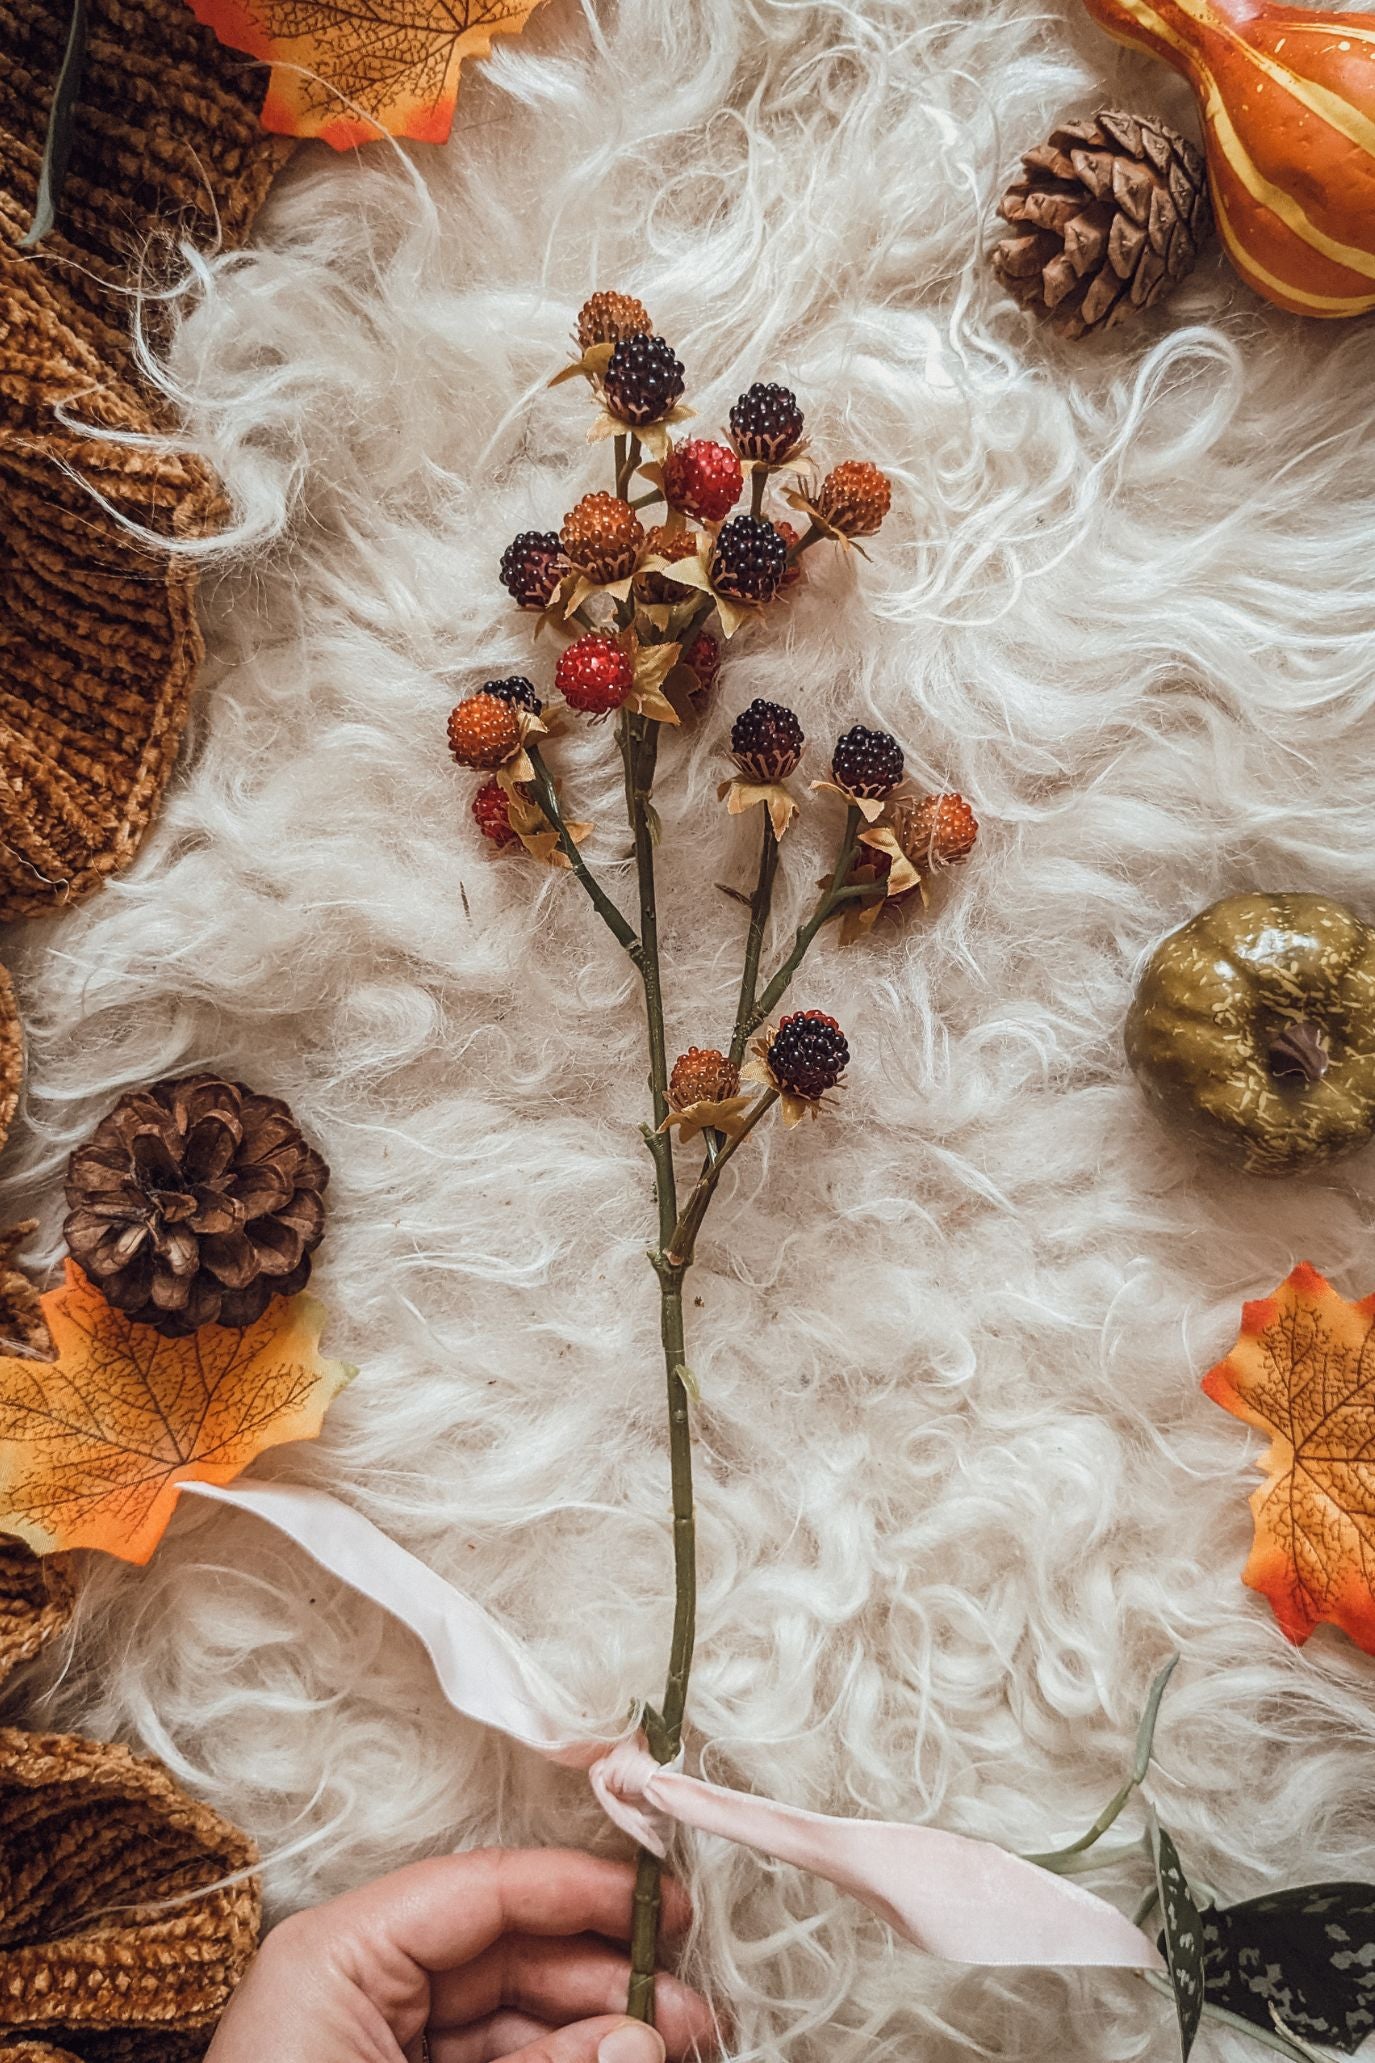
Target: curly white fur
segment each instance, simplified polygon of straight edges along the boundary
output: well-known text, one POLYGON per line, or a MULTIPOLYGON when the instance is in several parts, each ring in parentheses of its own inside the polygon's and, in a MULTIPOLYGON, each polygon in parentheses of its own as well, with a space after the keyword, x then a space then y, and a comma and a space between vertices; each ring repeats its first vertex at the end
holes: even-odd
MULTIPOLYGON (((724 720, 757 692, 796 703, 819 746, 848 718, 896 729, 918 778, 968 793, 986 827, 977 859, 933 913, 849 956, 819 947, 794 1001, 837 1010, 855 1050, 842 1114, 751 1154, 708 1225, 690 1318, 697 1383, 703 1601, 692 1746, 706 1770, 811 1806, 929 1819, 1033 1849, 1079 1830, 1116 1783, 1146 1681, 1171 1646, 1185 1655, 1161 1725, 1160 1805, 1198 1875, 1235 1897, 1273 1881, 1370 1872, 1372 1663, 1332 1636, 1292 1650, 1241 1583, 1255 1442, 1198 1393, 1197 1374, 1229 1341, 1239 1303, 1308 1254, 1351 1292, 1370 1290, 1370 1165, 1269 1187, 1205 1166, 1149 1115, 1123 1069, 1119 1032, 1140 955, 1204 901, 1253 884, 1368 896, 1375 694, 1368 598, 1375 408, 1367 332, 1278 317, 1210 258, 1165 314, 1099 343, 1064 348, 1001 300, 979 255, 1000 180, 1056 116, 1110 102, 1189 118, 1176 81, 1111 47, 1073 7, 848 0, 554 0, 467 82, 449 149, 299 155, 248 253, 195 266, 166 379, 235 504, 206 592, 211 654, 183 769, 139 864, 83 910, 7 938, 32 1041, 26 1121, 5 1159, 7 1209, 39 1208, 56 1258, 63 1157, 127 1084, 211 1065, 288 1098, 334 1165, 331 1228, 316 1279, 333 1312, 328 1345, 361 1368, 319 1442, 261 1465, 336 1488, 527 1634, 578 1699, 612 1715, 662 1680, 670 1562, 637 999, 630 971, 567 878, 483 855, 442 736, 450 702, 483 674, 552 666, 495 581, 502 544, 604 481, 580 389, 545 390, 580 299, 599 284, 641 293, 685 360, 702 431, 758 376, 796 385, 821 456, 874 455, 895 477, 895 510, 867 566, 816 551, 797 599, 728 653, 717 717, 664 750, 662 879, 671 1044, 718 1041, 727 1026, 744 919, 711 884, 749 878, 753 837, 714 804, 724 720)), ((413 1645, 245 1520, 183 1511, 149 1570, 94 1566, 51 1717, 138 1742, 260 1837, 277 1911, 447 1843, 608 1839, 584 1786, 450 1720, 413 1645)), ((894 1948, 878 1925, 796 1875, 711 1846, 684 1858, 698 1897, 697 1967, 734 2015, 738 2059, 1162 2058, 1174 2052, 1164 2003, 1125 1979, 956 1973, 894 1948)), ((600 865, 627 892, 607 731, 557 747, 600 865)), ((820 804, 790 844, 776 941, 810 895, 833 827, 820 804)))

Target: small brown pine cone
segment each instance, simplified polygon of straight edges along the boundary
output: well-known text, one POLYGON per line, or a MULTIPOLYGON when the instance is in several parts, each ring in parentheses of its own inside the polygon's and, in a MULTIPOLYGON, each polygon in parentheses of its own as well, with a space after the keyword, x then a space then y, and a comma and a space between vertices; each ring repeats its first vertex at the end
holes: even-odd
POLYGON ((325 1162, 306 1142, 285 1103, 206 1073, 157 1083, 125 1096, 70 1159, 64 1234, 73 1258, 113 1307, 173 1338, 212 1322, 240 1330, 255 1323, 275 1295, 293 1295, 305 1285, 324 1229, 323 1192, 330 1177, 325 1162))
MULTIPOLYGON (((655 525, 649 533, 646 542, 645 557, 659 557, 671 562, 693 557, 697 553, 699 540, 694 532, 684 527, 670 531, 665 525, 655 525)), ((641 574, 639 585, 646 601, 653 604, 671 605, 685 600, 694 591, 654 569, 641 574)))
POLYGON ((625 501, 604 491, 585 495, 565 517, 559 534, 563 552, 576 571, 593 581, 603 583, 618 581, 632 573, 646 541, 644 528, 636 514, 625 501))
POLYGON ((1197 148, 1161 121, 1105 109, 1091 118, 1057 126, 1047 143, 1023 156, 1023 174, 1006 191, 998 211, 1015 232, 995 244, 989 256, 997 279, 1011 296, 1073 340, 1093 329, 1108 329, 1166 297, 1190 272, 1212 228, 1205 161, 1197 148))
POLYGON ((819 515, 836 531, 848 538, 871 536, 879 530, 891 506, 891 487, 885 475, 874 465, 866 461, 850 460, 836 466, 822 481, 816 504, 819 515))
POLYGON ((674 1110, 683 1110, 699 1102, 718 1103, 736 1095, 740 1088, 740 1069, 718 1050, 691 1047, 674 1062, 669 1083, 669 1100, 674 1110))
POLYGON ((599 291, 590 296, 579 311, 576 331, 578 344, 584 352, 602 343, 615 343, 628 336, 653 333, 654 326, 648 311, 637 298, 615 291, 599 291))

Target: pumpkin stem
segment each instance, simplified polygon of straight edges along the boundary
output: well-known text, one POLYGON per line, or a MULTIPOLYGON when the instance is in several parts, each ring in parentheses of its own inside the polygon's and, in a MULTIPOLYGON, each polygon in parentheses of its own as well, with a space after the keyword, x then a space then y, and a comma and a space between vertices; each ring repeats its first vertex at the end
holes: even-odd
POLYGON ((1320 1027, 1310 1021, 1299 1021, 1289 1026, 1272 1040, 1268 1048, 1268 1063, 1271 1074, 1280 1081, 1312 1084, 1324 1078, 1330 1064, 1330 1054, 1325 1036, 1320 1027))

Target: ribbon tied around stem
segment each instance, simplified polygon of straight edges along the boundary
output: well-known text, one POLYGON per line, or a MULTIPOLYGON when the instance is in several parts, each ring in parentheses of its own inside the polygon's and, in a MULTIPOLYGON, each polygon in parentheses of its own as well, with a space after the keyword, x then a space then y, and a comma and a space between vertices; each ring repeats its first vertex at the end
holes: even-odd
POLYGON ((425 1646, 444 1697, 455 1711, 564 1766, 584 1771, 605 1814, 636 1842, 662 1857, 675 1824, 742 1845, 821 1877, 880 1916, 904 1940, 938 1958, 973 1965, 1090 1966, 1159 1971, 1164 1964, 1152 1942, 1117 1909, 1073 1881, 1051 1874, 994 1843, 929 1827, 823 1815, 714 1784, 655 1760, 638 1731, 610 1735, 587 1719, 570 1733, 567 1698, 522 1645, 488 1613, 351 1507, 320 1490, 242 1480, 231 1486, 182 1483, 182 1491, 255 1515, 290 1538, 323 1567, 407 1626, 425 1646))

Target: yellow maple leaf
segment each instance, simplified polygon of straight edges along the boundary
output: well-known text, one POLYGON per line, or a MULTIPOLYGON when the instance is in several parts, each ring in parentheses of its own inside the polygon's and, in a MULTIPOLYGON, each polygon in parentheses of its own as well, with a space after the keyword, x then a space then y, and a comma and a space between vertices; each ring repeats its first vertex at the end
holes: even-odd
POLYGON ((70 1260, 65 1285, 42 1298, 44 1318, 56 1349, 55 1361, 0 1357, 0 1531, 20 1538, 41 1554, 79 1547, 98 1548, 131 1562, 147 1562, 176 1506, 181 1482, 228 1483, 267 1447, 318 1436, 326 1409, 355 1371, 318 1353, 325 1310, 310 1294, 275 1300, 255 1324, 241 1331, 209 1325, 186 1337, 170 1339, 114 1310, 70 1260))
POLYGON ((486 56, 496 34, 519 34, 539 0, 188 0, 194 13, 225 44, 272 64, 261 120, 268 131, 295 137, 316 137, 341 150, 388 135, 441 144, 448 138, 455 110, 461 67, 466 58, 486 56))
POLYGON ((1255 1525, 1254 1545, 1242 1575, 1248 1586, 1266 1596, 1286 1637, 1301 1645, 1319 1622, 1336 1624, 1366 1652, 1375 1653, 1375 1296, 1353 1303, 1340 1296, 1314 1267, 1303 1262, 1269 1298, 1246 1304, 1237 1345, 1203 1379, 1203 1389, 1216 1403, 1271 1437, 1260 1465, 1266 1479, 1250 1499, 1255 1525))

